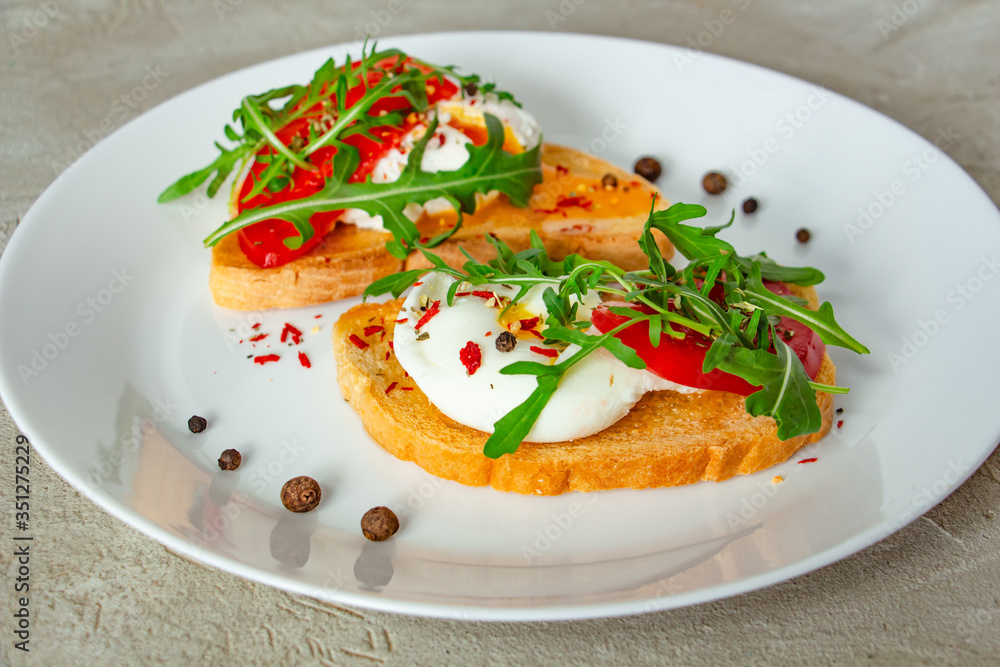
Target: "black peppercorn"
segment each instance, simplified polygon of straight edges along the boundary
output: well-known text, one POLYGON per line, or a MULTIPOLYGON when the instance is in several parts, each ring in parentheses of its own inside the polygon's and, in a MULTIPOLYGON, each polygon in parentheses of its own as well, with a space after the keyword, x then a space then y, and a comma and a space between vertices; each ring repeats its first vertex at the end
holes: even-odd
POLYGON ((635 164, 634 169, 635 173, 641 176, 651 182, 656 181, 662 173, 661 164, 657 159, 648 156, 640 158, 635 164))
POLYGON ((307 476, 300 476, 289 480, 283 486, 281 490, 281 499, 284 506, 292 512, 307 512, 317 507, 321 499, 322 493, 319 484, 313 479, 307 476))
POLYGON ((516 336, 509 331, 503 331, 495 338, 495 345, 497 350, 501 352, 510 352, 515 348, 517 341, 516 336))
POLYGON ((756 199, 751 197, 745 200, 742 205, 743 211, 747 214, 751 214, 755 212, 758 208, 759 204, 756 199))
POLYGON ((240 467, 242 459, 240 452, 235 449, 228 449, 223 452, 218 460, 218 464, 221 470, 228 471, 235 470, 240 467))
POLYGON ((806 243, 811 239, 811 234, 809 230, 805 228, 800 228, 796 233, 796 239, 801 243, 806 243))
POLYGON ((188 428, 193 433, 200 433, 206 430, 207 426, 207 420, 200 416, 192 416, 188 421, 188 428))
POLYGON ((726 177, 720 173, 716 172, 708 172, 703 179, 703 187, 708 194, 718 195, 725 191, 728 185, 726 177))
POLYGON ((398 519, 392 510, 387 507, 380 506, 371 509, 362 517, 361 524, 361 528, 363 533, 366 538, 372 541, 382 541, 387 539, 396 533, 399 528, 399 523, 398 519))
POLYGON ((464 92, 466 96, 471 97, 476 95, 478 91, 478 85, 474 82, 468 82, 463 88, 464 92))

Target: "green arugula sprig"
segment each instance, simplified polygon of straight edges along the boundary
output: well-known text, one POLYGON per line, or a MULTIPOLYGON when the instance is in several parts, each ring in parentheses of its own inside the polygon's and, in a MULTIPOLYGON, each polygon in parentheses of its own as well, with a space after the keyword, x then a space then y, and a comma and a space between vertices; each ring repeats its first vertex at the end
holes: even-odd
MULTIPOLYGON (((320 191, 308 197, 245 211, 222 226, 206 238, 205 244, 211 246, 234 231, 263 220, 275 218, 286 220, 297 226, 303 243, 314 234, 308 219, 316 212, 353 208, 363 210, 372 216, 382 215, 384 228, 395 236, 386 246, 389 252, 403 260, 412 249, 436 247, 461 227, 463 213, 475 211, 475 194, 497 190, 504 193, 515 206, 526 207, 534 185, 541 181, 540 144, 531 150, 515 155, 503 151, 503 125, 494 115, 485 114, 489 140, 482 146, 467 145, 469 160, 455 171, 426 172, 420 167, 423 153, 437 126, 437 117, 432 119, 426 132, 413 148, 399 178, 391 183, 374 183, 369 179, 359 183, 350 183, 343 177, 328 178, 320 191), (402 211, 408 203, 423 204, 435 198, 446 198, 460 215, 454 226, 432 238, 423 240, 416 226, 402 211)), ((334 159, 334 172, 349 175, 355 170, 359 159, 356 149, 343 144, 334 159)))
MULTIPOLYGON (((681 224, 687 220, 705 216, 705 207, 677 203, 664 211, 651 211, 639 242, 650 263, 648 270, 627 272, 608 262, 590 260, 573 254, 559 262, 549 258, 539 237, 532 232, 531 248, 515 253, 496 237, 489 237, 498 254, 483 265, 469 256, 462 270, 454 269, 428 250, 423 251, 435 270, 456 278, 446 298, 450 305, 461 285, 505 284, 518 290, 509 307, 519 301, 533 286, 546 285, 543 296, 548 312, 543 332, 546 344, 579 348, 557 363, 515 362, 499 371, 505 375, 536 375, 538 385, 527 400, 496 422, 493 433, 484 446, 484 455, 493 458, 515 451, 531 429, 567 371, 600 347, 605 349, 631 368, 645 368, 645 362, 613 335, 640 322, 649 323, 650 343, 658 347, 662 334, 681 338, 693 331, 712 339, 702 370, 706 373, 717 367, 761 388, 746 398, 746 411, 753 416, 765 415, 776 419, 778 438, 785 439, 817 431, 822 423, 815 392, 846 393, 846 389, 813 382, 774 328, 783 315, 802 323, 817 332, 825 343, 864 353, 869 350, 840 327, 828 302, 815 311, 806 308, 800 298, 776 295, 765 287, 763 280, 775 280, 804 286, 816 284, 825 278, 817 269, 780 266, 763 254, 743 256, 716 235, 732 223, 705 228, 681 224), (578 304, 592 289, 642 308, 610 307, 612 312, 627 319, 601 336, 584 333, 591 322, 577 319, 578 304), (680 270, 666 261, 655 241, 653 230, 661 231, 690 263, 680 270), (709 296, 718 285, 724 297, 709 296)), ((427 271, 420 269, 389 276, 369 285, 364 297, 390 293, 397 298, 427 271)))
MULTIPOLYGON (((427 84, 447 77, 456 80, 466 95, 473 87, 519 105, 510 93, 496 90, 494 83, 482 84, 479 75, 457 75, 454 66, 440 66, 415 59, 397 49, 377 51, 374 42, 369 50, 366 43, 357 62, 348 57, 341 67, 332 58, 316 71, 310 84, 289 86, 245 97, 233 114, 233 124, 224 126, 226 137, 237 144, 229 149, 216 142, 220 154, 209 166, 181 177, 160 195, 159 202, 167 202, 190 193, 211 177, 206 194, 213 198, 229 175, 252 160, 267 166, 257 174, 244 202, 264 192, 277 193, 289 185, 295 168, 313 171, 319 168, 310 158, 323 147, 337 148, 332 175, 326 179, 324 190, 310 198, 307 206, 278 205, 256 208, 222 226, 204 241, 212 246, 224 236, 254 222, 275 217, 293 223, 299 235, 284 239, 287 246, 295 250, 315 233, 308 221, 313 212, 343 209, 333 203, 350 201, 373 215, 381 214, 397 240, 389 249, 398 257, 405 257, 408 248, 435 246, 456 231, 458 227, 421 244, 415 227, 401 212, 408 202, 422 203, 437 196, 446 196, 460 213, 474 210, 474 193, 496 189, 507 194, 516 205, 525 206, 533 185, 541 180, 540 153, 537 149, 505 162, 492 136, 496 130, 486 118, 491 139, 474 167, 475 177, 454 180, 429 178, 419 168, 419 161, 434 128, 428 130, 403 173, 410 177, 390 184, 353 184, 345 189, 359 162, 357 150, 343 141, 352 135, 371 134, 373 128, 403 124, 405 115, 398 111, 380 115, 370 113, 374 104, 387 97, 404 97, 410 110, 424 111, 428 105, 427 84), (278 131, 297 120, 309 120, 309 139, 286 145, 276 136, 278 131), (362 84, 366 85, 359 99, 347 107, 348 92, 362 84), (458 190, 442 194, 439 190, 456 186, 458 190), (423 192, 435 192, 434 196, 422 198, 423 192)), ((473 169, 462 169, 470 177, 473 169)))

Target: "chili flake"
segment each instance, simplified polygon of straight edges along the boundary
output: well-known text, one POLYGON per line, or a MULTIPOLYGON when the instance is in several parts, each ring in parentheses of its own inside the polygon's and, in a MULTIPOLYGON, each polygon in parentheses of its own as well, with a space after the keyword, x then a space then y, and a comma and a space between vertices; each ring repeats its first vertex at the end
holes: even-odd
POLYGON ((285 324, 281 334, 280 342, 285 343, 290 336, 293 343, 298 345, 301 341, 302 332, 295 327, 288 323, 285 324))
POLYGON ((260 328, 261 324, 262 323, 257 323, 250 327, 254 330, 258 330, 260 328))
POLYGON ((302 366, 306 368, 311 368, 311 363, 306 354, 300 351, 298 354, 298 358, 302 366))
POLYGON ((400 324, 402 324, 408 322, 408 318, 404 318, 406 317, 395 320, 395 323, 400 324))
POLYGON ((839 429, 843 427, 844 422, 843 420, 839 420, 837 423, 837 428, 839 429))
POLYGON ((398 384, 398 382, 394 381, 385 389, 385 394, 388 395, 398 384))
POLYGON ((537 346, 530 346, 529 350, 546 357, 553 358, 558 357, 559 351, 554 349, 548 348, 544 348, 537 346))
POLYGON ((367 337, 380 332, 384 331, 384 327, 379 325, 372 325, 364 328, 364 336, 367 337))
POLYGON ((435 300, 427 309, 419 320, 415 326, 415 330, 419 330, 437 314, 440 312, 440 300, 435 300))
POLYGON ((524 331, 527 330, 531 330, 535 328, 539 322, 539 317, 532 317, 532 318, 519 319, 520 326, 520 330, 524 331))
POLYGON ((273 354, 269 354, 255 357, 253 362, 258 364, 263 365, 267 363, 277 361, 280 359, 279 355, 273 354))
POLYGON ((365 349, 370 346, 359 337, 355 334, 351 334, 349 337, 350 342, 360 349, 365 349))
POLYGON ((257 342, 269 336, 269 334, 263 333, 247 339, 251 342, 257 342))
POLYGON ((819 459, 815 458, 809 458, 798 461, 799 464, 810 463, 815 462, 819 459))
POLYGON ((460 360, 465 367, 469 376, 473 375, 480 368, 482 361, 482 354, 479 345, 470 340, 460 352, 460 360))

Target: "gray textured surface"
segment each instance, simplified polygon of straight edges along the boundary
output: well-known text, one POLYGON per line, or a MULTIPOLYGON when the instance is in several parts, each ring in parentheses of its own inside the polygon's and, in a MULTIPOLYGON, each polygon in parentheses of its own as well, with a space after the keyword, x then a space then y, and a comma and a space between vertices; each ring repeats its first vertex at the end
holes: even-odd
MULTIPOLYGON (((341 610, 249 582, 178 557, 86 501, 35 456, 32 474, 37 546, 32 603, 35 620, 30 657, 11 650, 8 592, 14 565, 6 545, 0 552, 0 657, 5 662, 123 664, 170 662, 321 664, 393 664, 792 663, 995 663, 1000 650, 1000 457, 997 453, 942 505, 893 536, 840 563, 768 589, 697 607, 621 619, 535 624, 489 624, 420 619, 366 611, 341 610)), ((11 2, 0 2, 4 48, 0 74, 0 242, 73 154, 137 114, 205 80, 272 57, 352 39, 386 2, 373 3, 127 0, 60 0, 11 2), (149 65, 169 74, 132 109, 114 103, 141 81, 149 65)), ((564 0, 556 31, 602 33, 686 45, 726 8, 738 8, 737 17, 706 49, 812 80, 876 108, 930 138, 951 125, 961 136, 948 151, 998 203, 1000 194, 1000 9, 998 2, 845 2, 814 4, 736 0, 609 3, 564 0)), ((553 29, 549 21, 560 13, 560 2, 458 3, 427 0, 403 0, 404 10, 382 29, 382 35, 469 28, 553 29)), ((12 464, 16 428, 5 411, 0 414, 0 495, 3 536, 11 534, 12 464)))

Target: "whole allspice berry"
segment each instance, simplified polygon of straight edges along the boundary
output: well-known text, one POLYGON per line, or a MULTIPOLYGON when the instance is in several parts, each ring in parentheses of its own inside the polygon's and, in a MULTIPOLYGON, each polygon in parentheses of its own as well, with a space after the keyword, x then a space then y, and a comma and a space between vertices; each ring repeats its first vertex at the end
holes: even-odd
POLYGON ((752 197, 747 199, 743 202, 742 207, 744 213, 749 214, 756 212, 759 206, 759 201, 752 197))
POLYGON ((319 484, 313 479, 307 476, 299 476, 286 481, 281 490, 281 499, 283 504, 289 511, 301 513, 310 511, 317 507, 321 499, 322 493, 319 484))
POLYGON ((503 331, 495 338, 495 346, 498 351, 503 352, 510 352, 515 348, 517 341, 516 336, 509 331, 503 331))
POLYGON ((200 433, 206 430, 207 426, 207 420, 200 416, 194 415, 188 421, 188 428, 193 433, 200 433))
POLYGON ((223 452, 218 460, 218 464, 221 470, 228 471, 236 470, 240 467, 242 460, 241 453, 235 449, 228 449, 223 452))
POLYGON ((796 238, 799 243, 807 243, 811 238, 811 234, 809 230, 805 228, 800 228, 796 233, 796 238))
POLYGON ((635 173, 641 176, 651 182, 655 181, 660 177, 662 170, 660 162, 656 159, 649 156, 640 158, 635 164, 634 169, 635 173))
POLYGON ((716 172, 708 172, 703 179, 703 187, 708 194, 716 195, 720 194, 726 190, 728 184, 726 178, 723 174, 716 172))
POLYGON ((399 522, 397 517, 393 511, 387 507, 383 506, 378 506, 367 511, 362 518, 361 523, 361 528, 364 535, 368 540, 375 541, 384 541, 396 533, 399 528, 399 522))

